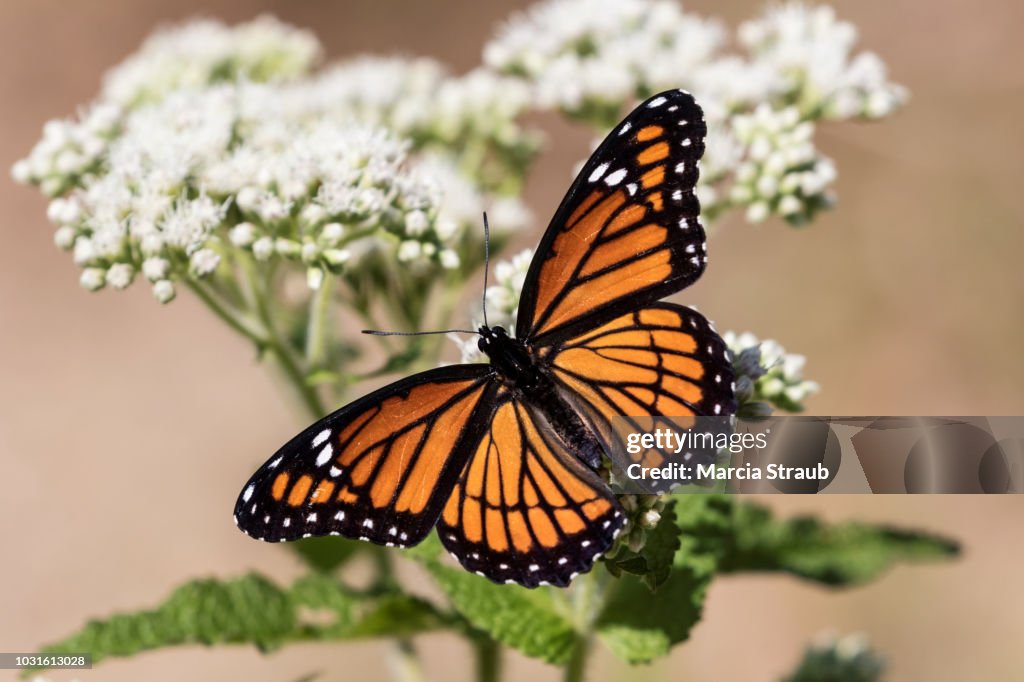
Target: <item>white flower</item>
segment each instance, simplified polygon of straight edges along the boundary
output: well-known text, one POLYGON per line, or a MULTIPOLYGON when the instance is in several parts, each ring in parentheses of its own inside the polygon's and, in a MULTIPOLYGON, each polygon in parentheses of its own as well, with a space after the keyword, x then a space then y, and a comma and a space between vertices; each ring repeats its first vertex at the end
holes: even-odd
POLYGON ((802 402, 809 396, 818 392, 820 387, 816 382, 804 379, 803 370, 806 360, 802 355, 789 353, 777 342, 769 339, 762 341, 749 332, 738 334, 728 331, 723 334, 723 339, 734 356, 738 356, 746 350, 754 348, 759 350, 759 365, 764 373, 754 381, 755 391, 755 399, 766 400, 788 410, 802 408, 802 402))
POLYGON ((82 271, 80 278, 80 285, 84 288, 90 291, 96 291, 102 288, 106 284, 105 277, 106 275, 105 271, 99 268, 87 268, 82 271))
POLYGON ((225 78, 244 78, 252 80, 276 80, 292 78, 308 71, 322 52, 319 43, 310 32, 291 27, 270 16, 264 16, 230 28, 215 20, 195 21, 161 30, 151 35, 134 55, 108 74, 104 80, 103 94, 106 99, 128 105, 158 98, 169 92, 192 87, 200 87, 225 78))
POLYGON ((669 0, 548 0, 514 16, 484 49, 485 63, 496 71, 524 76, 533 83, 537 103, 543 107, 558 107, 571 112, 581 112, 591 105, 599 106, 626 102, 638 91, 653 91, 690 84, 696 67, 707 62, 724 41, 724 30, 718 23, 684 14, 676 3, 669 0))
POLYGON ((176 296, 175 288, 172 282, 168 280, 159 280, 153 284, 152 288, 153 294, 157 301, 163 304, 169 303, 176 296))
POLYGON ((796 107, 777 109, 762 103, 751 114, 738 114, 732 120, 732 133, 738 142, 746 145, 743 161, 738 165, 729 197, 737 205, 746 206, 746 220, 756 223, 775 213, 795 223, 805 222, 819 209, 829 206, 833 201, 830 189, 836 175, 833 163, 818 153, 811 142, 814 131, 813 123, 802 120, 796 107))
POLYGON ((229 238, 232 244, 239 247, 246 247, 251 245, 255 240, 255 228, 251 223, 243 222, 234 226, 229 233, 229 238))
POLYGON ((170 264, 166 259, 155 257, 151 257, 144 260, 142 264, 142 272, 145 278, 152 282, 166 278, 169 272, 170 264))
POLYGON ((837 19, 832 7, 807 5, 802 2, 790 2, 785 4, 771 6, 760 19, 744 23, 739 30, 740 39, 759 63, 772 69, 778 78, 784 79, 791 100, 799 101, 805 111, 820 109, 829 117, 838 119, 859 116, 878 118, 889 114, 906 100, 905 88, 888 81, 884 64, 877 56, 869 52, 852 56, 858 33, 853 25, 837 19))
POLYGON ((216 269, 220 262, 221 256, 212 250, 204 248, 197 251, 190 257, 190 266, 197 276, 202 277, 210 274, 216 269))
POLYGON ((266 261, 274 254, 274 241, 269 237, 262 237, 254 242, 252 246, 253 257, 258 261, 266 261))
POLYGON ((108 270, 106 274, 106 281, 115 289, 121 290, 127 288, 131 283, 135 275, 135 271, 131 265, 124 263, 114 263, 108 270))
POLYGON ((459 267, 461 261, 457 253, 451 249, 442 249, 439 255, 439 259, 442 266, 447 269, 455 269, 459 267))

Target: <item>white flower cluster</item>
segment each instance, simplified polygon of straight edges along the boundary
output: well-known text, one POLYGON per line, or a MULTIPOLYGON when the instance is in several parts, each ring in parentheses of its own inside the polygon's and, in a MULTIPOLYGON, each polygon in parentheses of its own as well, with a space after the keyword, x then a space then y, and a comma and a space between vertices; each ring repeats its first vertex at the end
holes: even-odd
MULTIPOLYGON (((497 262, 493 266, 493 277, 495 284, 488 287, 485 293, 488 322, 491 326, 502 326, 511 333, 514 329, 521 291, 533 256, 533 250, 525 249, 509 259, 497 262)), ((476 336, 466 338, 452 333, 449 337, 460 349, 462 362, 486 362, 486 355, 479 350, 476 336)), ((474 314, 473 329, 483 324, 481 312, 478 308, 474 314)))
POLYGON ((477 69, 462 76, 453 77, 437 62, 428 58, 364 57, 334 67, 293 89, 292 96, 301 101, 315 102, 322 111, 342 110, 351 112, 360 120, 383 125, 414 141, 418 148, 436 149, 468 159, 474 163, 465 169, 469 173, 480 174, 480 156, 490 149, 503 157, 497 161, 506 165, 533 154, 536 144, 519 126, 515 120, 531 105, 529 89, 520 80, 499 75, 484 69, 477 69))
POLYGON ((604 133, 636 99, 670 87, 691 89, 704 109, 709 131, 698 193, 709 220, 731 208, 745 209, 748 220, 756 222, 777 214, 794 224, 802 224, 833 202, 827 190, 836 176, 834 165, 814 148, 814 121, 823 119, 880 118, 892 113, 906 98, 905 89, 888 81, 882 61, 872 53, 853 54, 856 32, 852 25, 838 20, 831 8, 810 6, 797 2, 773 6, 759 19, 742 24, 738 34, 747 54, 725 54, 726 32, 720 23, 683 13, 675 0, 548 0, 514 17, 485 48, 485 61, 491 68, 530 83, 537 107, 559 109, 592 122, 604 133))
POLYGON ((796 225, 809 221, 817 210, 831 205, 834 201, 829 189, 836 176, 834 164, 816 150, 813 144, 814 123, 802 119, 794 106, 774 111, 769 104, 761 104, 750 114, 737 115, 731 120, 735 138, 745 146, 743 156, 736 166, 734 180, 729 197, 734 204, 745 206, 747 220, 756 224, 774 213, 796 225))
POLYGON ((254 20, 231 27, 214 20, 199 20, 157 31, 148 38, 137 52, 107 74, 104 79, 102 99, 128 106, 147 100, 156 100, 175 90, 200 87, 219 81, 251 80, 257 82, 279 81, 297 77, 307 72, 321 55, 320 43, 312 33, 283 23, 271 16, 262 16, 254 20))
POLYGON ((869 52, 852 55, 857 38, 856 28, 850 23, 838 20, 832 8, 825 6, 808 6, 800 1, 770 7, 762 18, 744 23, 739 30, 739 38, 757 61, 768 66, 785 79, 790 100, 798 102, 804 111, 819 111, 828 118, 841 119, 856 117, 881 118, 890 114, 906 100, 907 94, 904 88, 888 81, 885 65, 876 54, 869 52))
POLYGON ((440 143, 425 154, 415 154, 415 144, 429 138, 457 147, 450 135, 468 143, 476 133, 497 135, 510 145, 522 144, 512 121, 525 99, 514 94, 505 102, 498 81, 476 74, 447 81, 439 67, 421 60, 370 61, 290 82, 220 81, 214 61, 250 66, 268 81, 276 80, 268 69, 278 64, 287 77, 315 51, 301 46, 306 34, 262 20, 232 30, 207 22, 156 36, 114 81, 129 83, 127 73, 151 83, 177 58, 190 86, 147 97, 123 97, 138 103, 127 107, 102 99, 79 120, 51 122, 31 154, 12 168, 16 180, 37 184, 53 198, 48 214, 57 227, 55 242, 74 253, 86 289, 125 288, 142 272, 161 303, 174 298, 174 279, 211 276, 231 248, 250 252, 257 262, 280 257, 306 267, 309 285, 317 289, 326 272, 354 271, 367 254, 386 254, 375 261, 421 272, 430 267, 458 268, 465 248, 476 248, 483 209, 489 208, 496 231, 520 228, 528 218, 519 200, 506 198, 485 204, 480 187, 459 170, 457 155, 441 153, 440 143), (219 36, 206 53, 183 56, 182 51, 203 35, 219 36), (151 80, 142 77, 146 63, 156 70, 151 80), (211 83, 198 83, 202 73, 211 83))
POLYGON ((539 106, 580 113, 590 108, 618 110, 622 103, 631 100, 640 92, 651 92, 688 83, 693 72, 710 59, 725 39, 725 31, 719 23, 685 14, 674 0, 549 0, 513 17, 484 49, 485 64, 498 71, 523 77, 532 83, 539 106))
POLYGON ((798 411, 802 409, 802 402, 809 396, 819 391, 819 386, 816 382, 804 379, 803 369, 807 359, 802 355, 789 353, 774 340, 760 340, 750 332, 738 334, 729 330, 723 334, 723 339, 732 353, 736 357, 755 351, 759 354, 755 358, 760 369, 759 375, 754 381, 754 400, 764 400, 788 411, 798 411))

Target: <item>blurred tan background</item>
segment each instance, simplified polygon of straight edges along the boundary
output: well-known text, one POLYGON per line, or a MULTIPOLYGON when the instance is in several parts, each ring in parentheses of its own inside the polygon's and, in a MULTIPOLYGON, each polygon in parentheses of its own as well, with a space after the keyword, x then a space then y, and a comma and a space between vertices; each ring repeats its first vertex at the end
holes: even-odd
MULTIPOLYGON (((843 125, 821 131, 820 144, 838 162, 840 206, 802 233, 779 225, 724 224, 712 241, 710 271, 683 299, 713 314, 720 328, 756 331, 808 356, 807 374, 824 386, 808 407, 816 414, 1024 414, 1024 364, 1021 360, 1024 142, 1024 48, 1019 35, 1024 5, 1010 1, 973 3, 896 1, 889 3, 836 2, 839 15, 859 27, 862 46, 878 52, 913 96, 907 109, 879 124, 843 125)), ((236 493, 252 468, 301 426, 243 344, 185 295, 164 309, 143 288, 92 295, 79 288, 70 258, 53 247, 43 199, 32 189, 14 185, 0 177, 0 543, 0 651, 28 651, 69 633, 92 617, 154 604, 187 576, 233 576, 254 568, 286 581, 300 570, 287 553, 245 539, 228 518, 236 493)), ((716 581, 691 641, 651 669, 631 669, 603 654, 593 678, 775 680, 794 663, 806 642, 824 629, 865 632, 890 660, 890 680, 1024 679, 1021 518, 1024 498, 856 497, 769 499, 781 514, 812 510, 830 519, 856 518, 931 529, 963 540, 965 553, 957 563, 899 567, 868 587, 837 593, 781 577, 735 577, 716 581)), ((0 4, 0 167, 6 170, 33 145, 45 119, 70 114, 96 94, 101 74, 129 54, 156 24, 202 14, 236 22, 266 11, 318 33, 331 59, 367 52, 434 55, 461 71, 477 63, 482 43, 513 4, 460 2, 267 2, 232 0, 167 2, 3 0, 0 4)), ((51 673, 53 680, 293 679, 320 670, 323 680, 388 680, 387 646, 368 643, 349 646, 300 646, 265 657, 248 648, 180 648, 102 664, 95 671, 51 673)), ((587 134, 554 122, 548 151, 530 183, 528 199, 539 220, 522 244, 532 244, 569 180, 572 164, 586 153, 587 134)), ((469 653, 451 637, 420 639, 430 679, 469 680, 469 653)), ((737 22, 759 10, 760 2, 716 3, 691 1, 687 9, 737 22)), ((556 669, 513 655, 509 678, 558 679, 556 669)))

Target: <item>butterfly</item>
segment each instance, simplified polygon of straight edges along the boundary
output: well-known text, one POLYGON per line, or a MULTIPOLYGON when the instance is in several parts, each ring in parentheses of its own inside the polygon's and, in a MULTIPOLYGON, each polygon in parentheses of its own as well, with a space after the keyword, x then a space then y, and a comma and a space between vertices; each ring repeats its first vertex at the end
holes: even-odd
POLYGON ((692 309, 658 300, 694 283, 707 265, 706 248, 695 189, 706 131, 702 111, 690 94, 676 89, 648 98, 614 128, 584 166, 558 208, 537 249, 522 290, 514 337, 501 327, 480 327, 478 345, 491 362, 440 367, 395 382, 343 407, 304 430, 259 468, 242 489, 234 510, 235 523, 250 536, 267 542, 333 534, 401 548, 418 544, 436 527, 443 546, 467 569, 497 582, 565 586, 609 549, 626 522, 625 512, 598 470, 604 457, 618 446, 612 418, 728 414, 735 412, 732 370, 723 341, 704 318, 692 309))

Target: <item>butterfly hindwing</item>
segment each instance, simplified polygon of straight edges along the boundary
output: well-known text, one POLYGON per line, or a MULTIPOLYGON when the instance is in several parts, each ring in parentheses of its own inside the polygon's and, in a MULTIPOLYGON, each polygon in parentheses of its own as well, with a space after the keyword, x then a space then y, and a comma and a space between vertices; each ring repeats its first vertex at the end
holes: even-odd
MULTIPOLYGON (((624 314, 596 328, 541 351, 567 399, 583 413, 591 415, 594 430, 608 452, 621 459, 628 451, 620 437, 627 432, 650 432, 659 427, 678 429, 679 425, 667 418, 728 415, 735 413, 734 375, 725 344, 704 317, 689 307, 661 302, 624 314)), ((631 458, 647 467, 659 467, 662 463, 662 453, 654 449, 632 454, 631 458)), ((715 453, 711 448, 708 452, 695 452, 685 459, 709 460, 715 453)), ((629 461, 616 461, 619 466, 628 465, 629 461)))
POLYGON ((514 582, 530 587, 546 584, 566 586, 576 574, 589 571, 596 559, 610 548, 625 520, 620 506, 604 481, 584 466, 552 436, 549 428, 526 406, 505 392, 499 401, 489 427, 468 463, 448 500, 437 526, 442 543, 465 568, 499 582, 514 582))
POLYGON ((704 231, 698 219, 700 205, 694 193, 706 130, 701 109, 690 94, 677 90, 659 94, 642 103, 607 137, 584 166, 554 216, 538 248, 524 283, 515 337, 543 346, 581 329, 592 328, 624 312, 658 300, 689 285, 700 276, 706 264, 704 231))
POLYGON ((385 387, 334 412, 293 438, 254 474, 241 493, 234 510, 236 523, 248 535, 266 541, 281 541, 332 534, 398 546, 415 545, 430 532, 464 464, 484 432, 496 386, 490 379, 492 372, 486 365, 460 365, 423 372, 385 387))

